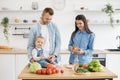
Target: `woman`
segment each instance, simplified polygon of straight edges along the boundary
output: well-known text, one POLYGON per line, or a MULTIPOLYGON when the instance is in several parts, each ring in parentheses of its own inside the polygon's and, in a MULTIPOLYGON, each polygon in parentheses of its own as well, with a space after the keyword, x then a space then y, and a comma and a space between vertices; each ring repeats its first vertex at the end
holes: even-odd
POLYGON ((93 46, 94 42, 94 36, 93 32, 89 29, 87 22, 87 21, 84 15, 77 15, 75 21, 75 30, 73 32, 71 36, 71 38, 69 42, 68 48, 70 52, 69 64, 79 63, 80 64, 88 64, 92 59, 93 46))

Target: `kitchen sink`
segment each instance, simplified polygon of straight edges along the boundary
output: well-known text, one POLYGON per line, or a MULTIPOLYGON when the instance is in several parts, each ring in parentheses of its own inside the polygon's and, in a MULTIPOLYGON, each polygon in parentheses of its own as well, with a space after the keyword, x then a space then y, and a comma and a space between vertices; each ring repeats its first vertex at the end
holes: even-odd
POLYGON ((120 51, 120 49, 107 49, 105 50, 112 51, 120 51))

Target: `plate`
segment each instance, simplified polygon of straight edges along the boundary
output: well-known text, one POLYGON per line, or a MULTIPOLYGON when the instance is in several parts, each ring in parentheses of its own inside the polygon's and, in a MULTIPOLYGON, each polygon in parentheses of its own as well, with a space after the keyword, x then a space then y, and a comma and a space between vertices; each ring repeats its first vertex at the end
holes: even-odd
POLYGON ((73 67, 73 65, 67 64, 64 65, 64 66, 69 69, 72 69, 73 67))
POLYGON ((65 6, 65 0, 54 0, 53 3, 53 7, 57 10, 62 10, 65 6))
POLYGON ((78 73, 74 72, 74 74, 81 75, 86 75, 90 74, 90 72, 82 73, 78 73))

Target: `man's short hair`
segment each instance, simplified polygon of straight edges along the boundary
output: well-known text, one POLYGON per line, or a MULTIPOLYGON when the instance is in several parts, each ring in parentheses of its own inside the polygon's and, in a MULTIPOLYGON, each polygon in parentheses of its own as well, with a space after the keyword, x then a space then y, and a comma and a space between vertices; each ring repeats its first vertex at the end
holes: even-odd
POLYGON ((43 12, 44 13, 49 13, 50 15, 54 15, 54 12, 52 8, 48 8, 48 7, 44 9, 43 12))

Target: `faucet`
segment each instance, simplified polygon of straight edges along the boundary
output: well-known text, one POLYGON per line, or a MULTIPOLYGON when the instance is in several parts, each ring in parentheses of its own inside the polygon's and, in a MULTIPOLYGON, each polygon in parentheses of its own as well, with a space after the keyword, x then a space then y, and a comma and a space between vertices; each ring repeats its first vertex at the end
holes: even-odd
POLYGON ((118 39, 119 43, 118 49, 120 49, 120 36, 119 35, 115 37, 117 38, 115 39, 118 39))

